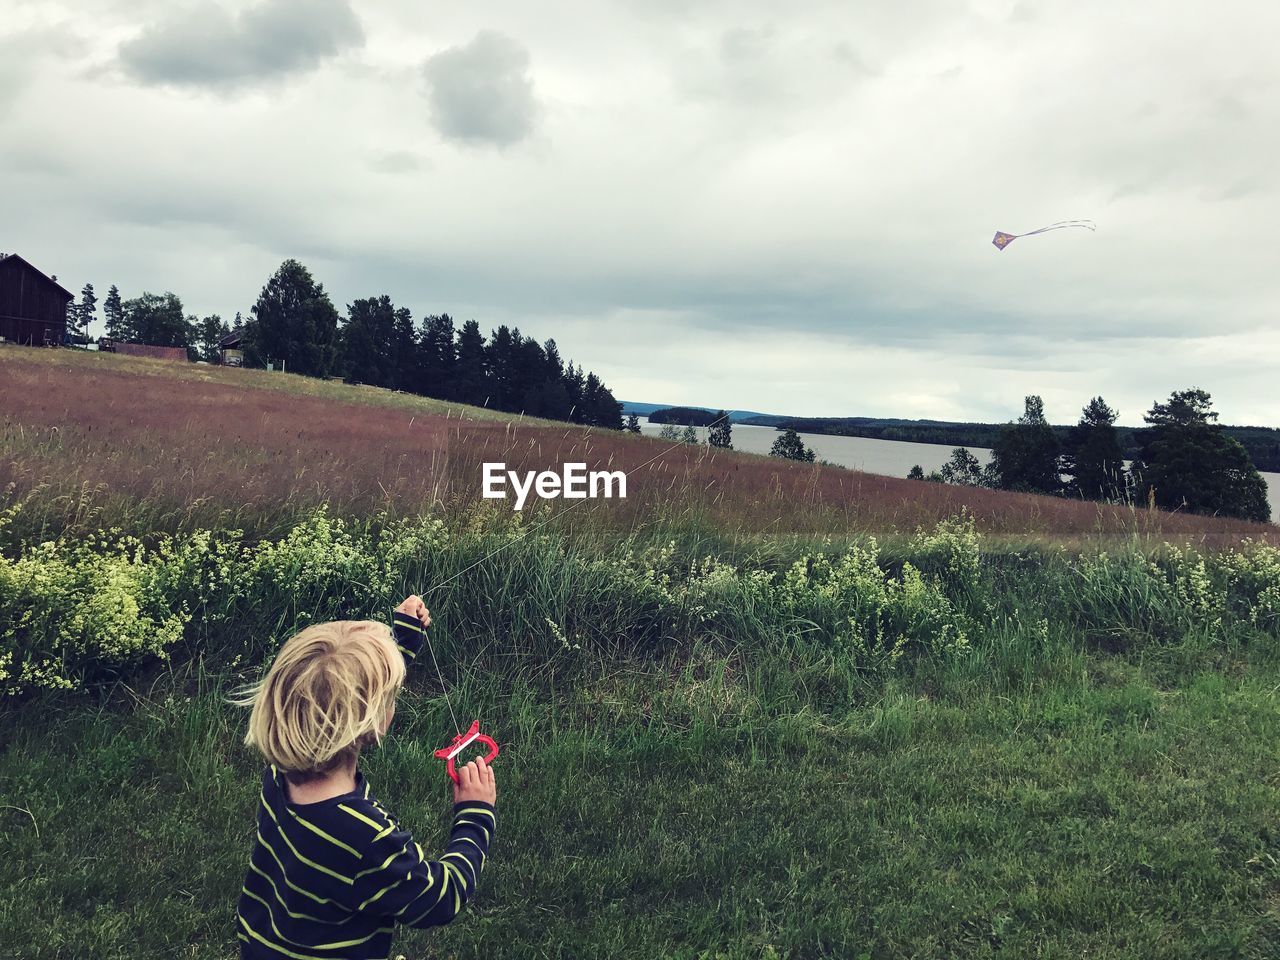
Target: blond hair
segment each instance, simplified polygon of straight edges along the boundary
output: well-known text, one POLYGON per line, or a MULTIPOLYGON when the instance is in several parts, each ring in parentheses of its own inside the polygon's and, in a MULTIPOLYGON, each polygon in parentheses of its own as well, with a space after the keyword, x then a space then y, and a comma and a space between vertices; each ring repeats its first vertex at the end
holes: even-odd
POLYGON ((373 620, 328 622, 310 625, 285 642, 264 678, 247 689, 234 703, 252 707, 245 743, 257 749, 269 763, 276 765, 293 784, 307 783, 355 760, 363 746, 380 742, 383 722, 394 703, 405 676, 405 664, 387 625, 373 620))

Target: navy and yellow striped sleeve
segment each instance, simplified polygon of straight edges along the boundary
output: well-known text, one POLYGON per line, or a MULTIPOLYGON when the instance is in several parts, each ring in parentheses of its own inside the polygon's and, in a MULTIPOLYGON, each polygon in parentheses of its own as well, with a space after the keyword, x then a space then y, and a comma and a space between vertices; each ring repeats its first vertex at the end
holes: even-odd
POLYGON ((415 616, 398 610, 393 613, 392 625, 394 638, 407 664, 412 663, 421 649, 425 636, 425 629, 421 621, 415 616))
POLYGON ((350 892, 350 910, 407 926, 423 928, 445 924, 454 919, 475 893, 496 825, 495 809, 489 803, 470 801, 455 804, 453 824, 447 849, 439 860, 426 860, 420 845, 393 821, 380 831, 364 852, 350 892))

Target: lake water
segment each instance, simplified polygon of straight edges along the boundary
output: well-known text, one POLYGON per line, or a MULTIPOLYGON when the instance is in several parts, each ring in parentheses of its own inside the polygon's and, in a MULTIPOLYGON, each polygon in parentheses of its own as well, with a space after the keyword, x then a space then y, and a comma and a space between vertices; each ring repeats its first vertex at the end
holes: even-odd
MULTIPOLYGON (((939 468, 950 459, 953 446, 944 445, 801 433, 805 445, 814 450, 817 458, 867 472, 905 477, 913 465, 919 464, 926 474, 939 468)), ((732 441, 735 450, 767 455, 780 432, 771 427, 733 424, 732 441)), ((1263 472, 1262 476, 1267 482, 1273 522, 1280 522, 1280 474, 1263 472)), ((641 418, 642 434, 656 436, 662 426, 641 418)), ((983 465, 990 459, 990 449, 969 448, 983 465)), ((706 428, 696 427, 700 440, 705 441, 709 432, 706 428)))

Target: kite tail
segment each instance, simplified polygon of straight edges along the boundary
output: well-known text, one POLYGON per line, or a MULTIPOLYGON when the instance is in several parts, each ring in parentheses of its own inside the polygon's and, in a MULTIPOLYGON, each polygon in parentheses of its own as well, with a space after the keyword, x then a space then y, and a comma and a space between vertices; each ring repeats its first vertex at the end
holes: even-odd
POLYGON ((1092 231, 1096 231, 1096 226, 1092 220, 1073 220, 1069 221, 1060 221, 1027 233, 1016 236, 1030 236, 1053 230, 1071 227, 1081 227, 1092 231))

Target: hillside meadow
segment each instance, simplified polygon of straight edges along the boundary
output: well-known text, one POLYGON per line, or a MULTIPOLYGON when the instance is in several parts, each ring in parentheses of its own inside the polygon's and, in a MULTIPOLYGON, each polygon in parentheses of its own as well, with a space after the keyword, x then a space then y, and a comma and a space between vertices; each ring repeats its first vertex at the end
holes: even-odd
MULTIPOLYGON (((450 928, 402 933, 395 949, 406 958, 635 957, 722 958, 1262 958, 1280 955, 1280 555, 1273 527, 919 483, 661 443, 293 376, 58 351, 0 349, 0 393, 6 418, 0 455, 0 840, 0 956, 234 958, 234 912, 253 833, 259 763, 242 745, 245 716, 225 698, 259 673, 280 643, 307 622, 388 615, 407 593, 421 593, 432 611, 434 645, 462 723, 477 715, 500 741, 498 837, 475 904, 450 928), (481 462, 544 470, 568 458, 632 472, 628 499, 514 511, 478 499, 481 462)), ((439 676, 419 665, 402 695, 389 741, 361 761, 373 787, 430 851, 444 835, 447 779, 430 752, 453 734, 439 676)))
POLYGON ((121 524, 140 530, 240 527, 258 533, 280 532, 305 511, 324 502, 345 515, 367 515, 384 510, 401 515, 469 509, 480 497, 483 462, 505 462, 512 471, 556 469, 567 460, 628 473, 628 498, 576 508, 572 524, 583 526, 582 512, 610 536, 672 525, 699 527, 716 537, 875 534, 889 538, 967 511, 987 536, 1023 541, 1072 542, 1093 538, 1226 545, 1248 538, 1280 544, 1280 527, 1268 525, 922 482, 813 465, 519 417, 389 391, 264 371, 192 365, 70 350, 35 351, 0 346, 0 392, 5 417, 0 482, 21 496, 39 489, 22 521, 55 531, 121 524))

